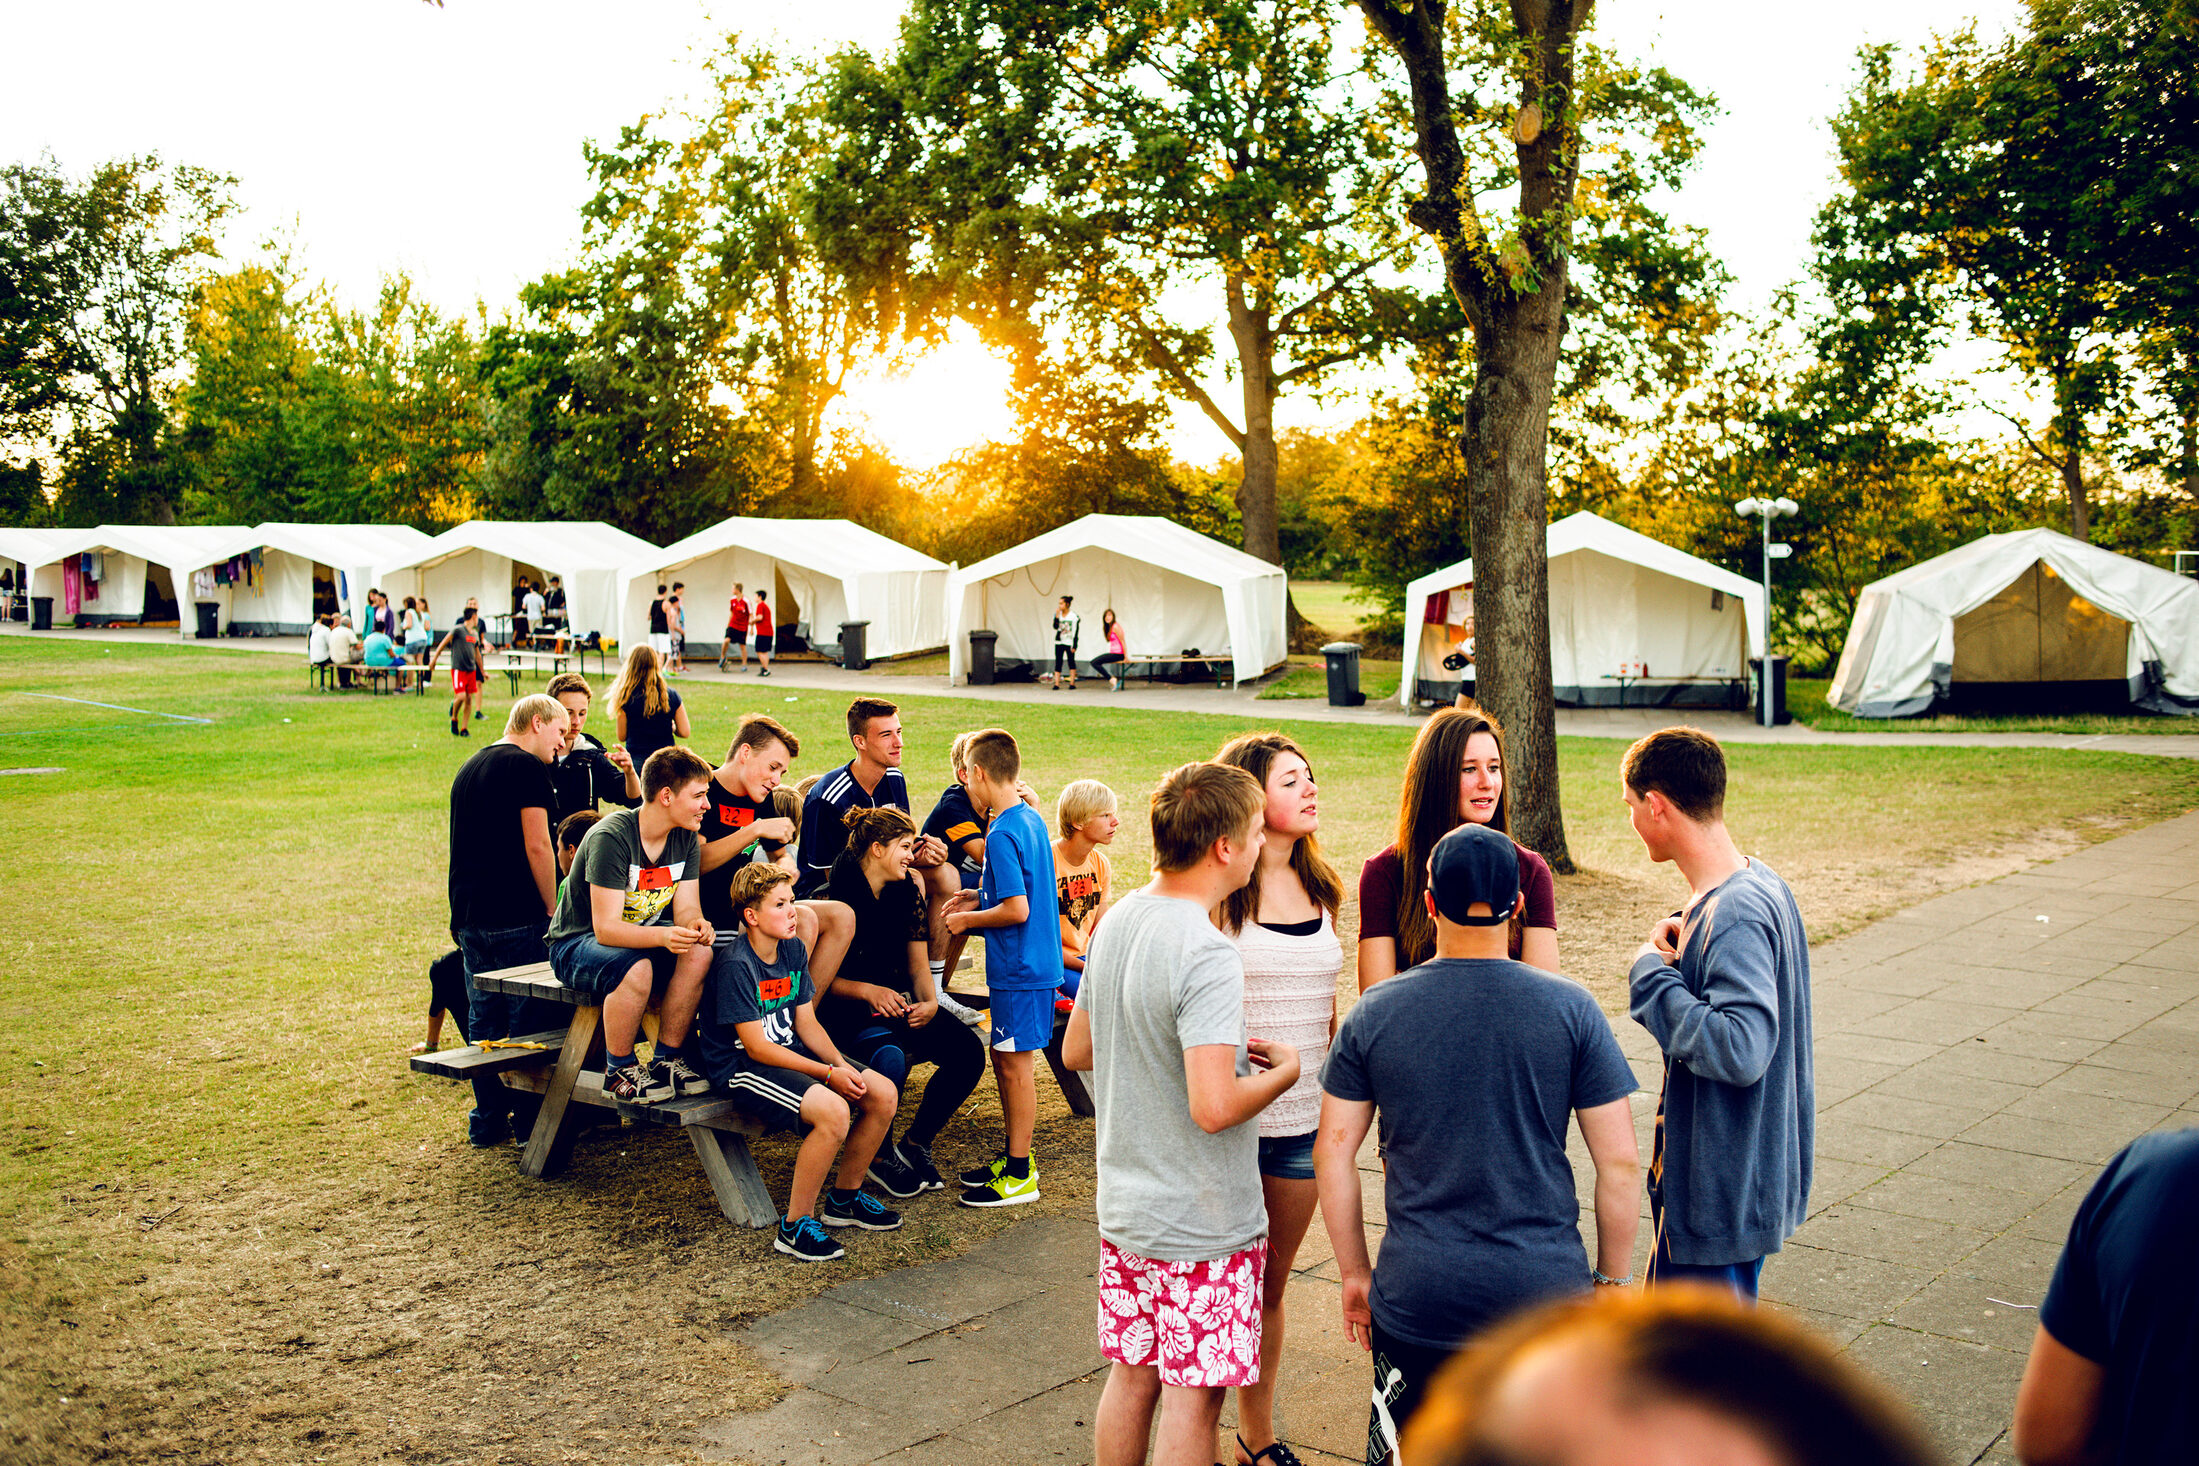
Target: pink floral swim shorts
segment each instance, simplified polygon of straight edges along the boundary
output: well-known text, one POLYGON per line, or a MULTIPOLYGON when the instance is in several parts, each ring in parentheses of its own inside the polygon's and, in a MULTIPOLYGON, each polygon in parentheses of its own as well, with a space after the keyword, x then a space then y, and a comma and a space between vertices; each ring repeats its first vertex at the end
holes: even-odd
POLYGON ((1238 1387, 1258 1383, 1261 1342, 1262 1283, 1269 1246, 1265 1238, 1224 1258, 1194 1262, 1159 1261, 1120 1249, 1102 1238, 1098 1286, 1098 1334, 1104 1357, 1131 1366, 1157 1366, 1163 1384, 1190 1387, 1238 1387))

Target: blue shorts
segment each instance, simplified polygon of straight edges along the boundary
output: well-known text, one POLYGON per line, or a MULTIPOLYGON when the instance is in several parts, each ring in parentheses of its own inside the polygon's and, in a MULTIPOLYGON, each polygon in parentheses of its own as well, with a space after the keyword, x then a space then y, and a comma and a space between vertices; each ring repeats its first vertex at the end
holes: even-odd
POLYGON ((1311 1131, 1301 1135, 1281 1137, 1261 1137, 1258 1142, 1258 1168, 1261 1176, 1287 1180, 1311 1180, 1315 1178, 1314 1147, 1318 1131, 1311 1131))
POLYGON ((617 989, 639 959, 650 963, 652 1001, 662 996, 679 959, 670 949, 609 947, 590 935, 582 934, 559 939, 550 945, 549 955, 553 973, 562 985, 600 998, 617 989))
POLYGON ((1002 1052, 1034 1052, 1043 1050, 1052 1042, 1057 994, 1054 988, 1039 989, 992 989, 990 995, 990 1048, 1002 1052))

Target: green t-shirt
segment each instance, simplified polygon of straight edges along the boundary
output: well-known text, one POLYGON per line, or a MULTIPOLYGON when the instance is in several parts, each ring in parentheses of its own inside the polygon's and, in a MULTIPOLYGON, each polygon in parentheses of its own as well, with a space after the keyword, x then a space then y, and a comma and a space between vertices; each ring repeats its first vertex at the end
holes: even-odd
POLYGON ((639 926, 671 925, 673 895, 680 882, 700 877, 700 849, 695 832, 674 826, 653 860, 644 848, 640 830, 640 809, 619 809, 607 815, 587 832, 568 872, 548 934, 550 942, 593 933, 592 892, 598 886, 622 891, 622 919, 639 926))

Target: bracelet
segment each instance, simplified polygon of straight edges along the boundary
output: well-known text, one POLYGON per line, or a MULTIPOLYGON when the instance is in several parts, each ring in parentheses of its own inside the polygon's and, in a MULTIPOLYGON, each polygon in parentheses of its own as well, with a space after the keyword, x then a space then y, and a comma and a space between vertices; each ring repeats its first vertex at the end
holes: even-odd
POLYGON ((1595 1286, 1617 1287, 1630 1286, 1634 1281, 1634 1274, 1630 1273, 1626 1277, 1614 1279, 1603 1274, 1598 1269, 1592 1268, 1592 1279, 1595 1286))

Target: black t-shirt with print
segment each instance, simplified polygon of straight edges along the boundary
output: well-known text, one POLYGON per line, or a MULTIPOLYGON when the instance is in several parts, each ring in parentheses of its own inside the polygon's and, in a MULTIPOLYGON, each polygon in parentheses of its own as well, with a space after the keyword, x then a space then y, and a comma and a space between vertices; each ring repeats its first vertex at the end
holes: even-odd
MULTIPOLYGON (((771 818, 769 800, 754 801, 714 778, 707 786, 710 801, 698 833, 704 847, 720 839, 740 833, 760 818, 771 818)), ((700 897, 704 918, 721 931, 738 932, 741 926, 732 904, 731 887, 737 872, 756 858, 763 842, 757 842, 701 877, 700 897)))
POLYGON ((555 800, 545 765, 526 749, 501 741, 480 750, 463 764, 453 780, 450 797, 448 889, 452 930, 499 931, 543 923, 548 918, 528 858, 521 823, 522 810, 540 807, 546 820, 555 800))
POLYGON ((766 963, 742 931, 721 932, 699 1006, 696 1037, 705 1074, 717 1080, 727 1079, 750 1064, 736 1032, 739 1024, 761 1021, 766 1039, 783 1047, 800 1048, 793 1025, 797 1007, 815 999, 804 945, 792 937, 778 943, 776 960, 766 963))

